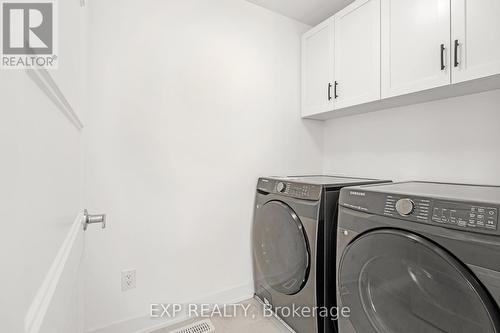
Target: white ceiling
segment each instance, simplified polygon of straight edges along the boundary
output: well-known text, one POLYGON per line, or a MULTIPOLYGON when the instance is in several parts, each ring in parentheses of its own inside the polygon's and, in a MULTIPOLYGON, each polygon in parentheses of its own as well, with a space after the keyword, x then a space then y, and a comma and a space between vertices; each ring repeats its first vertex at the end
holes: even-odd
POLYGON ((294 19, 313 26, 321 22, 354 1, 352 0, 247 0, 247 1, 294 19))

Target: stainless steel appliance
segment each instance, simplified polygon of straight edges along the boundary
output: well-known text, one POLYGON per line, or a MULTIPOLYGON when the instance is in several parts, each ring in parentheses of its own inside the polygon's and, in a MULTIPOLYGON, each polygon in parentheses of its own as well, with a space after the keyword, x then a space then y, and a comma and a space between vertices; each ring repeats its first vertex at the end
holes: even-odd
POLYGON ((338 237, 337 276, 339 306, 348 306, 351 311, 350 317, 339 320, 339 330, 343 333, 421 333, 500 332, 500 231, 498 227, 498 218, 500 206, 500 187, 418 182, 406 182, 393 184, 347 188, 341 191, 338 237))
MULTIPOLYGON (((253 227, 253 256, 255 291, 257 297, 262 301, 271 305, 275 309, 293 309, 294 306, 313 310, 326 304, 335 305, 335 267, 330 258, 335 258, 336 224, 339 192, 342 187, 347 186, 376 183, 381 181, 369 179, 323 176, 305 176, 303 177, 281 177, 262 178, 258 180, 253 227), (324 292, 330 289, 330 293, 324 292)), ((301 316, 288 315, 283 311, 276 311, 283 321, 299 333, 336 332, 336 322, 317 315, 301 316)))

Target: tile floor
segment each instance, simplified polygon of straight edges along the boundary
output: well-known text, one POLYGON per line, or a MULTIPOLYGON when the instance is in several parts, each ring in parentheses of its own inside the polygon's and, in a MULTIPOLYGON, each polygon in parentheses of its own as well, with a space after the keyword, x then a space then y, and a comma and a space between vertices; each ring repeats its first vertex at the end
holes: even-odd
MULTIPOLYGON (((243 315, 243 310, 237 311, 238 315, 232 318, 218 317, 210 318, 215 328, 215 333, 288 333, 292 332, 277 319, 273 317, 264 317, 263 313, 262 306, 257 300, 252 299, 242 302, 241 304, 246 305, 250 305, 248 312, 248 316, 243 315)), ((153 333, 169 333, 174 330, 183 327, 199 320, 197 317, 184 322, 152 332, 153 333)))

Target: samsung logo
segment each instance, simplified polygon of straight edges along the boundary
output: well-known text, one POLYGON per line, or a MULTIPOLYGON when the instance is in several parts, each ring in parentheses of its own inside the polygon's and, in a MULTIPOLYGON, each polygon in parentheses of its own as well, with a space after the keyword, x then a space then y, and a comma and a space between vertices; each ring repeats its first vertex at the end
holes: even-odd
POLYGON ((364 192, 350 191, 350 195, 357 196, 363 196, 363 197, 367 194, 364 192))

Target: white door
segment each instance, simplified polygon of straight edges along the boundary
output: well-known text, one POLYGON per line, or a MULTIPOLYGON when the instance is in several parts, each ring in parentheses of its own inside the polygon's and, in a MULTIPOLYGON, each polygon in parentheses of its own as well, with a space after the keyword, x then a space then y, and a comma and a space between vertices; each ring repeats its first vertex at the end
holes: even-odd
POLYGON ((453 66, 452 79, 453 83, 457 83, 500 73, 500 0, 452 0, 452 44, 453 48, 452 61, 453 66))
POLYGON ((333 110, 334 104, 334 89, 333 85, 334 67, 334 28, 333 19, 328 19, 303 35, 302 42, 302 116, 305 117, 324 112, 333 110))
POLYGON ((354 3, 335 15, 335 80, 338 85, 336 90, 338 96, 334 102, 337 109, 379 100, 381 92, 380 81, 380 0, 362 0, 354 3))
MULTIPOLYGON (((85 11, 78 1, 58 1, 57 11, 53 11, 52 30, 59 41, 57 54, 59 61, 58 68, 46 70, 37 68, 1 70, 0 79, 1 102, 0 121, 0 185, 0 219, 2 226, 0 241, 2 300, 0 304, 0 332, 53 333, 84 333, 82 258, 85 238, 82 226, 83 120, 86 100, 84 74, 84 65, 88 49, 85 36, 85 11)), ((38 8, 34 5, 19 12, 31 18, 31 10, 38 8)), ((38 13, 43 21, 48 11, 38 13)), ((100 230, 94 225, 92 232, 96 233, 100 230)))
POLYGON ((450 84, 451 80, 450 61, 450 0, 381 0, 382 38, 382 98, 386 98, 429 89, 450 84))

